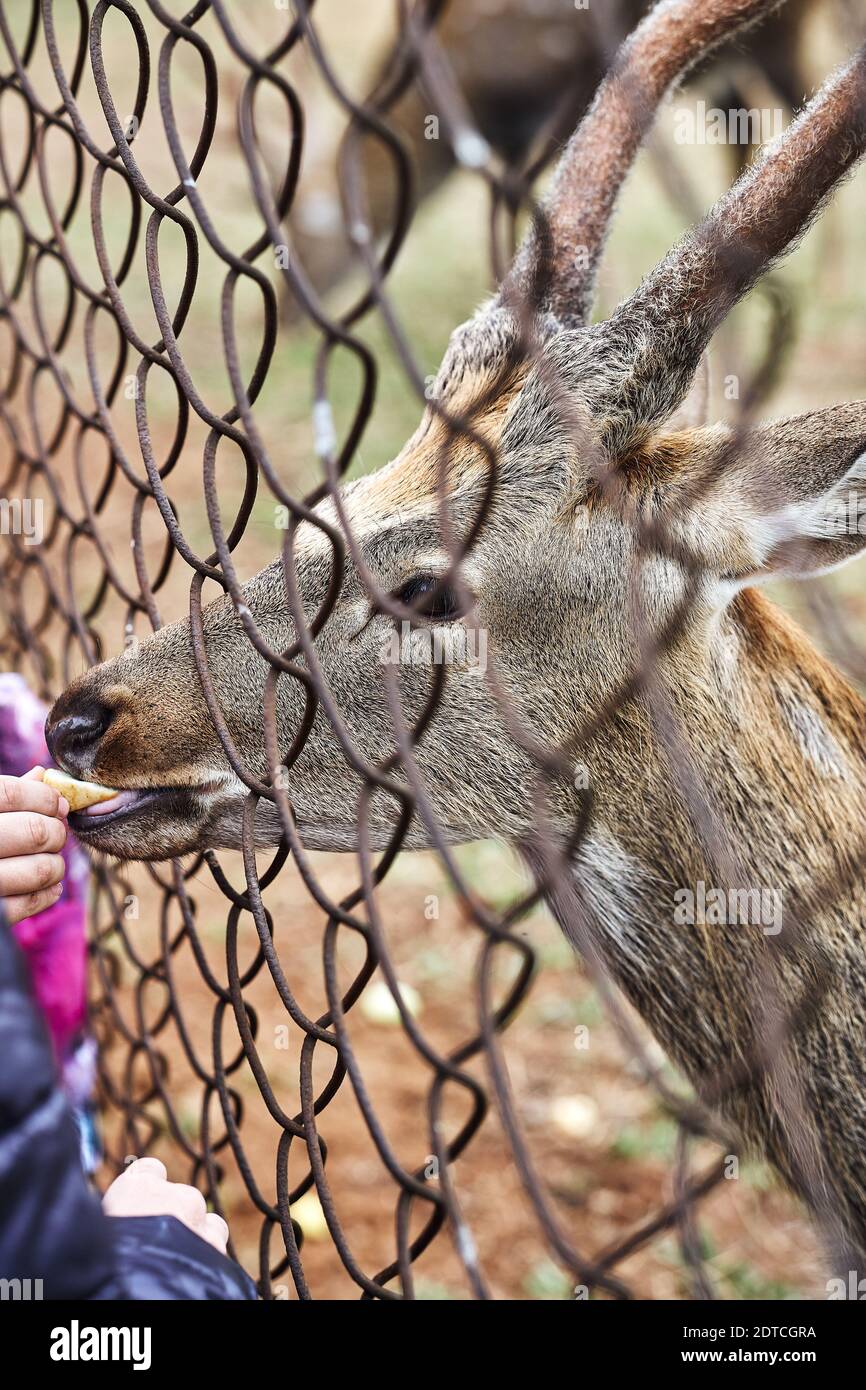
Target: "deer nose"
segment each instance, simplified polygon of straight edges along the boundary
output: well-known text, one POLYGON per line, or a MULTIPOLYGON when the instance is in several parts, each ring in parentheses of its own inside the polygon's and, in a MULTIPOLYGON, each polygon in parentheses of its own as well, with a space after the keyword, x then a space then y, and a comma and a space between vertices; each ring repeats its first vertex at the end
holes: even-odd
POLYGON ((88 702, 73 713, 68 714, 53 722, 50 716, 46 724, 45 737, 52 758, 68 772, 79 777, 90 772, 98 744, 112 722, 114 712, 99 702, 88 702))

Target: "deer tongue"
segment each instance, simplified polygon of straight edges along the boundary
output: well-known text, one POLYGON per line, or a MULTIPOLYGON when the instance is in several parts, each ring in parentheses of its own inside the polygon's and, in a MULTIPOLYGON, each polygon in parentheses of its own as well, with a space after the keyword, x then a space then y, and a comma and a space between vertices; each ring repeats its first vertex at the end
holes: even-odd
POLYGON ((139 790, 121 790, 113 795, 108 799, 94 803, 82 808, 81 814, 91 817, 109 814, 133 803, 139 798, 140 794, 139 790))

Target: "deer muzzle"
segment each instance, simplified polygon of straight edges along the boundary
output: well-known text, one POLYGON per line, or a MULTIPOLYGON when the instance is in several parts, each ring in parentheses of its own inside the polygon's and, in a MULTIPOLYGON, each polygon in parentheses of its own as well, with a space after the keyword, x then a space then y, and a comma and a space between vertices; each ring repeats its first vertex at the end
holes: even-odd
POLYGON ((173 673, 157 671, 144 680, 132 661, 107 663, 80 676, 57 700, 46 721, 46 740, 54 763, 73 778, 98 783, 114 792, 113 796, 70 812, 70 826, 87 847, 128 859, 160 859, 194 850, 205 843, 217 809, 227 800, 227 787, 235 781, 209 724, 196 701, 194 683, 180 689, 176 665, 173 673))

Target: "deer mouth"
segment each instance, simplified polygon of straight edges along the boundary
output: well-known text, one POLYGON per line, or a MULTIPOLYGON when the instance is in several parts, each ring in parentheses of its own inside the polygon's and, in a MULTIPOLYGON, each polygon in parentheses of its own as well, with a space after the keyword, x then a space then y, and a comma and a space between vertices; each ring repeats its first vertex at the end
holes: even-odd
POLYGON ((149 823, 172 821, 189 822, 194 820, 197 799, 211 789, 204 785, 121 789, 111 798, 69 814, 68 821, 70 827, 84 845, 99 849, 101 840, 116 828, 120 829, 140 819, 149 823))

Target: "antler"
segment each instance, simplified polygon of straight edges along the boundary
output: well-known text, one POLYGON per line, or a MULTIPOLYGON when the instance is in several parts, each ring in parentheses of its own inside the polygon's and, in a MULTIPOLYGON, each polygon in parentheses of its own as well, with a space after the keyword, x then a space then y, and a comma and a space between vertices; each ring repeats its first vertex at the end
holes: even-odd
POLYGON ((503 294, 534 298, 564 322, 585 323, 592 307, 596 274, 617 196, 666 93, 703 57, 722 41, 778 8, 784 0, 661 0, 623 45, 593 104, 569 142, 560 161, 546 205, 522 247, 503 286, 503 294))
POLYGON ((849 64, 829 80, 790 128, 715 206, 708 216, 680 241, 604 326, 599 326, 623 371, 612 398, 593 402, 593 411, 604 418, 608 445, 614 454, 620 454, 674 410, 688 391, 704 348, 726 315, 762 274, 805 233, 834 187, 866 152, 866 44, 849 64))

